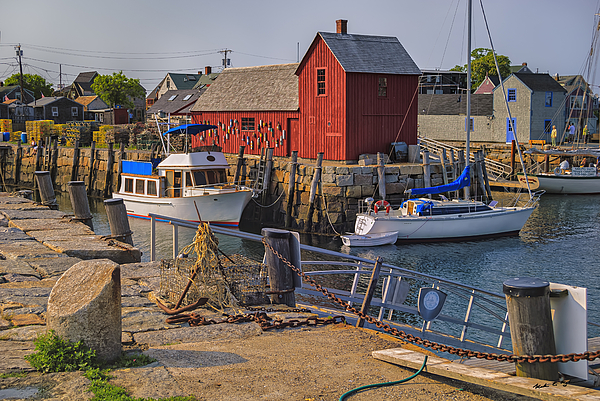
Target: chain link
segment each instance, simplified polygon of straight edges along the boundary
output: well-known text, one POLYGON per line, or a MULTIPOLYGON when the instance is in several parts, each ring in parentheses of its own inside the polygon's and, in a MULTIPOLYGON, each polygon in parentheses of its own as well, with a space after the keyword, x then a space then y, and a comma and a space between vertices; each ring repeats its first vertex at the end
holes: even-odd
POLYGON ((198 326, 228 323, 241 323, 254 321, 260 326, 263 331, 274 329, 281 329, 289 327, 310 326, 346 323, 344 316, 335 316, 331 318, 326 318, 310 317, 305 320, 300 320, 294 319, 286 321, 279 319, 274 320, 268 316, 266 312, 261 311, 249 314, 229 315, 223 320, 206 319, 205 317, 194 313, 177 315, 167 318, 166 322, 170 324, 181 323, 188 323, 192 326, 198 326))
POLYGON ((293 271, 300 276, 308 283, 332 301, 342 306, 345 310, 350 312, 390 334, 408 342, 414 343, 437 351, 446 352, 462 357, 474 358, 490 360, 505 361, 513 363, 527 363, 562 362, 586 360, 594 360, 600 357, 600 350, 592 352, 550 355, 526 355, 500 354, 475 351, 444 345, 409 334, 372 317, 356 309, 346 302, 334 295, 317 283, 309 276, 296 267, 268 244, 263 237, 262 241, 266 248, 268 249, 293 271))

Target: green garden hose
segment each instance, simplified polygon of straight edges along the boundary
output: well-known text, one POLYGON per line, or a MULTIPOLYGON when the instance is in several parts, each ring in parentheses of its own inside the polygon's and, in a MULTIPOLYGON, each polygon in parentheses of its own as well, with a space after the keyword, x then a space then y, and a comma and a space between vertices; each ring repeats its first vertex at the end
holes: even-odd
POLYGON ((344 401, 348 397, 360 391, 371 388, 375 388, 389 386, 406 382, 414 378, 420 374, 425 367, 427 362, 428 357, 426 354, 424 358, 423 364, 419 370, 415 373, 409 377, 396 381, 386 382, 366 385, 353 389, 343 394, 339 399, 339 401, 344 401))

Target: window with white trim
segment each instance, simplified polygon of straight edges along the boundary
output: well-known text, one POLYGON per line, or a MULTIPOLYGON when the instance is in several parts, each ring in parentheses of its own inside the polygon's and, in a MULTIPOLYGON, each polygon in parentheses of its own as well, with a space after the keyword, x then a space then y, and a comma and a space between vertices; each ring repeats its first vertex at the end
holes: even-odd
POLYGON ((52 110, 52 115, 53 117, 57 117, 59 115, 58 108, 59 107, 52 107, 51 112, 52 110))
POLYGON ((76 107, 72 107, 71 112, 71 114, 73 117, 78 116, 78 108, 76 107))

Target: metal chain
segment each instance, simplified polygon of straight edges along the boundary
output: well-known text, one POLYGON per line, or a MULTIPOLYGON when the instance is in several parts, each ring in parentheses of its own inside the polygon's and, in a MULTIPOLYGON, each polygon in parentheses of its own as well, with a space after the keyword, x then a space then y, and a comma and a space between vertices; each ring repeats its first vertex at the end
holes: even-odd
POLYGON ((279 319, 274 320, 269 317, 266 312, 256 312, 252 314, 231 315, 227 315, 226 319, 221 320, 207 319, 193 312, 189 314, 180 314, 167 318, 166 322, 170 324, 181 323, 189 323, 191 327, 205 325, 229 323, 241 323, 254 321, 260 326, 263 331, 274 329, 281 329, 289 327, 299 327, 303 325, 310 326, 345 323, 345 316, 335 316, 331 318, 326 318, 310 317, 304 320, 300 320, 294 319, 286 321, 279 319))
POLYGON ((562 362, 586 360, 594 360, 600 357, 600 350, 592 352, 550 355, 522 355, 489 353, 458 348, 441 344, 412 335, 393 327, 362 312, 356 309, 327 290, 317 283, 309 276, 297 268, 274 249, 263 238, 262 241, 266 248, 268 249, 293 271, 304 279, 308 283, 328 298, 337 303, 346 310, 353 313, 363 319, 388 333, 401 339, 439 351, 446 352, 463 357, 502 361, 507 361, 513 363, 526 363, 562 362))

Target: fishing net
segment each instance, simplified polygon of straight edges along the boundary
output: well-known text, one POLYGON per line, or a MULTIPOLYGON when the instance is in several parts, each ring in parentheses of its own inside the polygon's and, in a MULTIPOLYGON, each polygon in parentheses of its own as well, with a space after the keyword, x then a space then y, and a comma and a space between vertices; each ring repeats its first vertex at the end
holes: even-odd
POLYGON ((161 294, 173 304, 177 303, 189 282, 189 288, 180 305, 185 306, 195 303, 205 296, 208 300, 205 306, 224 313, 226 309, 240 312, 239 305, 255 305, 268 302, 268 298, 265 293, 267 282, 266 270, 263 264, 238 255, 219 257, 218 240, 214 235, 208 224, 200 222, 193 241, 180 252, 187 257, 161 261, 161 294))

